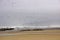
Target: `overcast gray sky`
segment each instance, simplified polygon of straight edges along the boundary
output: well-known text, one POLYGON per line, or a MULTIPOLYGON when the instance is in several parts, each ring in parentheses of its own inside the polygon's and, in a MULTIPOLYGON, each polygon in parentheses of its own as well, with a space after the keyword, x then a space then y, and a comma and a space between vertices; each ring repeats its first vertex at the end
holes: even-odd
POLYGON ((60 25, 60 1, 58 0, 0 0, 0 25, 3 26, 13 26, 26 25, 33 25, 37 26, 41 25, 42 26, 55 25, 60 25))

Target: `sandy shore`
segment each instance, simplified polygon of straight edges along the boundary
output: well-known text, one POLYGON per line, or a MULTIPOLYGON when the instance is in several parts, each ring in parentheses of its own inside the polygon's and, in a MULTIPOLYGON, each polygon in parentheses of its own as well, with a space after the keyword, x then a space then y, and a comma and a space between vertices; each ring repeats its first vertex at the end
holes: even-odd
POLYGON ((60 30, 44 30, 44 31, 25 31, 25 32, 16 32, 14 33, 14 32, 12 33, 11 32, 8 32, 8 33, 3 33, 3 34, 0 34, 0 40, 60 40, 60 30), (5 34, 4 36, 3 34, 5 34), (8 35, 8 34, 10 34, 8 35), (3 36, 2 36, 3 35, 3 36))

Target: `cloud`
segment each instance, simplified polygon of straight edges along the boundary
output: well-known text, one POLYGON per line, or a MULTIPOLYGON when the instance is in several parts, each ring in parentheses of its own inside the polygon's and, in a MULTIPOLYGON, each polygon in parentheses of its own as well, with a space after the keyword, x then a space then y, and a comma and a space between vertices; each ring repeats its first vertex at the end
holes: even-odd
POLYGON ((0 25, 5 26, 9 25, 7 26, 13 26, 26 25, 36 25, 34 26, 41 25, 46 25, 44 26, 49 25, 54 25, 59 24, 60 26, 60 20, 59 22, 60 18, 60 14, 59 9, 60 11, 59 7, 60 9, 60 5, 58 0, 0 0, 0 25))

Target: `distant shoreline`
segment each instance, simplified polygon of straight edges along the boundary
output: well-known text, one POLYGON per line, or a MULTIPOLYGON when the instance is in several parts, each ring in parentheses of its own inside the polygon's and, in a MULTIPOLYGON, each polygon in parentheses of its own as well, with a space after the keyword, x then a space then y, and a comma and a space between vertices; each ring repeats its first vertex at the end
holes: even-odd
POLYGON ((32 29, 20 29, 22 30, 18 29, 16 30, 13 28, 2 28, 1 30, 0 28, 0 32, 8 32, 6 31, 10 32, 19 31, 21 32, 26 31, 39 31, 50 30, 60 30, 60 28, 51 28, 39 29, 38 28, 32 29))

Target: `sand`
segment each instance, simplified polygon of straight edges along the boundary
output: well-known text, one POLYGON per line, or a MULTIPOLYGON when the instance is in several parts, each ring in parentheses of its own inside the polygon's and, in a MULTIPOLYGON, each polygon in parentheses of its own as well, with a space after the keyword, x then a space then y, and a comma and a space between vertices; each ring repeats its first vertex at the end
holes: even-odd
MULTIPOLYGON (((15 33, 5 33, 8 34, 13 34, 15 35, 10 35, 0 36, 0 40, 60 40, 60 30, 47 30, 43 31, 28 31, 15 33)), ((3 32, 3 34, 4 34, 4 33, 3 32)))

